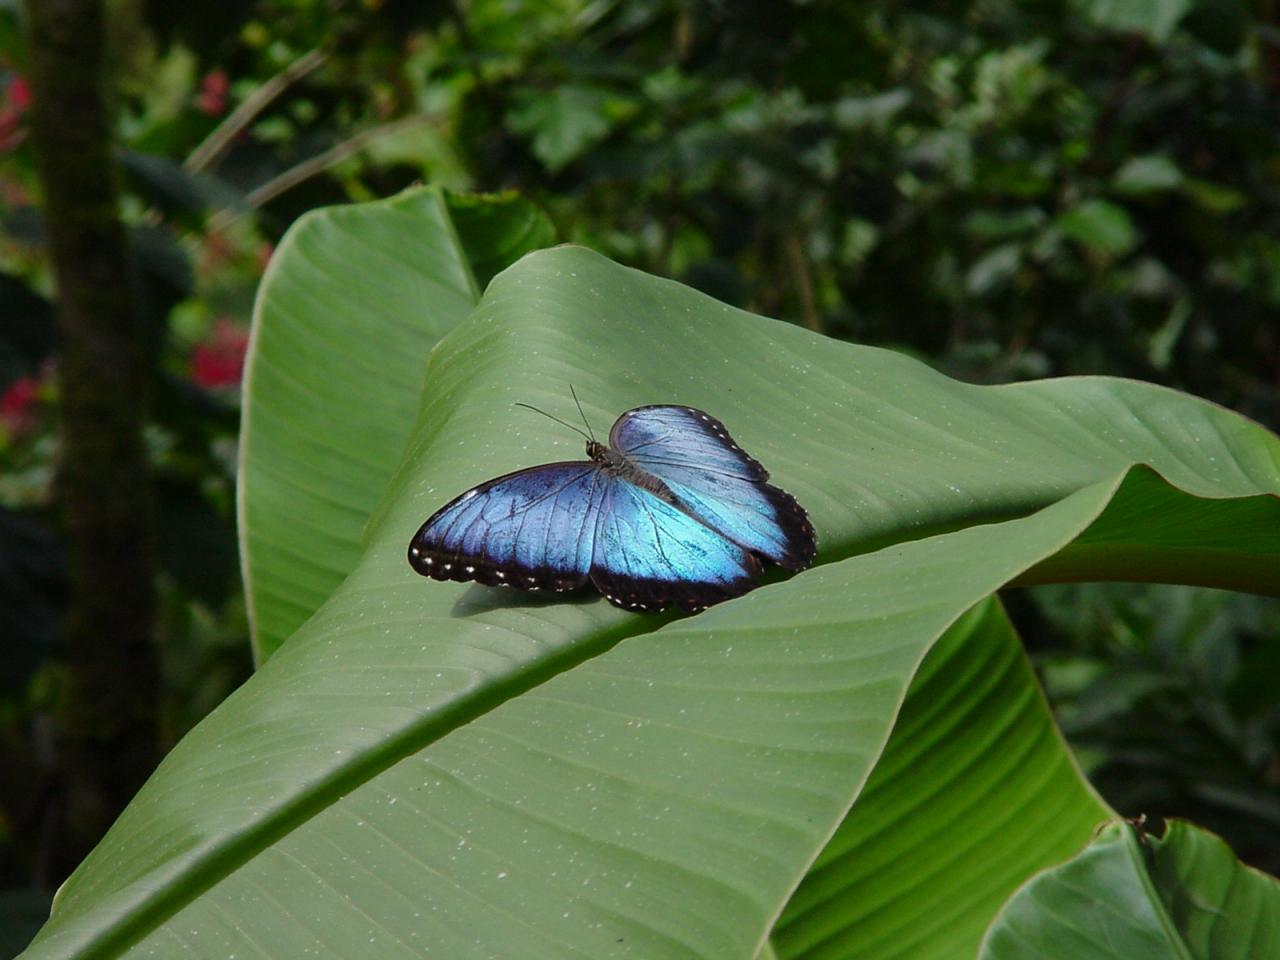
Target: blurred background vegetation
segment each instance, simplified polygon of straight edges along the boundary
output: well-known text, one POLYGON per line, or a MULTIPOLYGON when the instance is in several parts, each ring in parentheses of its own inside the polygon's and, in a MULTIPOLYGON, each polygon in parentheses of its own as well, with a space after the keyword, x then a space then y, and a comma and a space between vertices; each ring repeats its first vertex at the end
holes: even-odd
MULTIPOLYGON (((841 338, 898 349, 972 383, 1079 374, 1128 375, 1192 391, 1276 427, 1280 420, 1280 9, 1274 0, 990 0, 869 3, 811 0, 222 0, 216 3, 109 0, 106 92, 130 248, 128 285, 145 334, 153 410, 144 428, 155 485, 159 742, 136 747, 156 759, 251 671, 236 556, 233 501, 240 378, 254 290, 283 231, 308 208, 385 196, 419 181, 476 191, 520 190, 546 209, 560 236, 741 306, 841 338)), ((1204 590, 1108 584, 1017 591, 1007 598, 1067 734, 1100 792, 1124 814, 1184 815, 1224 835, 1247 862, 1280 873, 1280 609, 1276 602, 1204 590)), ((28 131, 32 95, 20 5, 0 0, 0 813, 0 955, 21 946, 47 911, 49 894, 97 838, 67 828, 67 777, 55 730, 68 577, 54 473, 59 459, 59 356, 42 198, 28 131)))

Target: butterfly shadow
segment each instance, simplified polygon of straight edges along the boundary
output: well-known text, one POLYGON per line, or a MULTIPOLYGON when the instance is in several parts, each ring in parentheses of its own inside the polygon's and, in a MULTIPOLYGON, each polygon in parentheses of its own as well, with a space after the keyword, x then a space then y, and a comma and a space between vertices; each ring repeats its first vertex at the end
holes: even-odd
POLYGON ((460 618, 475 616, 499 610, 519 610, 569 604, 583 606, 602 601, 600 595, 586 587, 576 590, 559 593, 534 592, 473 584, 455 602, 451 610, 451 615, 460 618))

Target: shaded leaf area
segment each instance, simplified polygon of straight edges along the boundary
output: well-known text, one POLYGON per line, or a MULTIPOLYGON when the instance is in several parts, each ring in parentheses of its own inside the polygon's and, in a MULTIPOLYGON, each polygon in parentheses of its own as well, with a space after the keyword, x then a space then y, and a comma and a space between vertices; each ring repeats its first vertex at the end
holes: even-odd
POLYGON ((1087 785, 1058 734, 1020 643, 998 602, 991 599, 968 613, 932 648, 916 674, 888 744, 853 809, 821 853, 774 928, 773 941, 781 958, 947 958, 974 955, 990 917, 1025 877, 1028 861, 1054 862, 1074 854, 1109 810, 1087 785))
MULTIPOLYGON (((443 338, 429 365, 423 410, 407 455, 368 528, 365 553, 339 589, 260 672, 189 736, 63 890, 53 919, 30 957, 81 956, 131 946, 168 955, 215 955, 266 941, 276 953, 348 956, 374 936, 388 956, 411 955, 419 942, 450 955, 590 956, 752 956, 790 893, 852 803, 883 747, 920 659, 948 625, 985 596, 1111 515, 1107 505, 1149 466, 1191 496, 1240 499, 1278 490, 1274 437, 1237 415, 1186 396, 1120 380, 1077 380, 1011 389, 964 386, 895 353, 844 345, 727 307, 684 287, 619 267, 581 248, 537 252, 494 279, 474 315, 443 338), (406 541, 423 517, 466 486, 513 467, 580 455, 580 443, 509 407, 516 399, 569 415, 571 377, 594 423, 646 401, 686 402, 713 411, 811 512, 822 550, 820 567, 680 622, 628 615, 587 594, 563 602, 417 578, 404 561, 406 541), (790 387, 800 374, 811 389, 801 398, 790 387)), ((1033 847, 995 886, 1043 865, 1033 847)), ((1275 558, 1246 545, 1277 579, 1275 558)), ((368 254, 343 250, 353 269, 368 254)))
MULTIPOLYGON (((1155 471, 1144 466, 1134 471, 1118 492, 1112 507, 1066 549, 1020 577, 1018 583, 1061 582, 1088 580, 1146 581, 1171 583, 1188 582, 1189 575, 1203 585, 1275 595, 1275 573, 1266 558, 1280 558, 1280 502, 1273 496, 1242 498, 1226 503, 1193 497, 1165 483, 1155 471)), ((1193 428, 1188 440, 1199 443, 1193 428)))
POLYGON ((1163 956, 1200 960, 1233 960, 1276 955, 1280 950, 1280 882, 1241 864, 1221 839, 1186 822, 1172 820, 1162 838, 1140 836, 1127 823, 1111 823, 1089 847, 1073 859, 1030 880, 1002 910, 984 941, 981 960, 1016 958, 1020 960, 1105 960, 1163 956))
POLYGON ((552 245, 556 239, 554 227, 540 209, 513 191, 494 194, 476 194, 445 191, 444 197, 451 222, 480 290, 486 287, 494 275, 513 263, 526 253, 552 245))
POLYGON ((1280 881, 1240 864, 1228 845, 1212 834, 1182 820, 1170 820, 1164 837, 1148 840, 1148 868, 1163 905, 1194 958, 1244 958, 1280 954, 1280 881))
POLYGON ((536 208, 514 196, 463 196, 423 188, 376 204, 320 210, 303 217, 284 239, 274 261, 286 266, 268 271, 258 301, 254 344, 247 374, 240 488, 242 548, 257 659, 264 659, 320 605, 358 558, 361 531, 411 434, 428 353, 443 333, 466 317, 478 299, 477 269, 483 281, 526 251, 553 239, 549 224, 536 208))

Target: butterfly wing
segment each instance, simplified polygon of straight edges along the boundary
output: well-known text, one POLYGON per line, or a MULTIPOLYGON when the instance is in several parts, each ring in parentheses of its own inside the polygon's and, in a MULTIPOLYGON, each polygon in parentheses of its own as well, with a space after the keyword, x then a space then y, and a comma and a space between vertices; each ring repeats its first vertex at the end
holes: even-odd
POLYGON ((657 405, 634 408, 620 416, 610 432, 610 445, 637 466, 662 480, 684 508, 727 538, 793 571, 810 566, 816 551, 815 533, 804 510, 790 494, 768 483, 768 471, 734 442, 721 422, 697 409, 680 406, 657 405))
POLYGON ((691 612, 749 591, 761 569, 758 560, 748 551, 682 511, 620 477, 603 476, 604 491, 598 516, 590 578, 610 602, 625 609, 643 611, 660 610, 673 604, 691 612))
POLYGON ((722 423, 704 412, 691 407, 668 405, 649 405, 631 409, 620 415, 610 431, 610 446, 637 462, 663 464, 690 465, 751 481, 766 481, 769 473, 760 463, 740 449, 728 434, 722 423))
POLYGON ((563 462, 537 466, 499 477, 464 493, 431 516, 410 540, 409 562, 418 573, 437 580, 474 581, 490 585, 511 585, 526 589, 568 590, 586 583, 593 555, 598 515, 607 479, 598 465, 591 462, 563 462))

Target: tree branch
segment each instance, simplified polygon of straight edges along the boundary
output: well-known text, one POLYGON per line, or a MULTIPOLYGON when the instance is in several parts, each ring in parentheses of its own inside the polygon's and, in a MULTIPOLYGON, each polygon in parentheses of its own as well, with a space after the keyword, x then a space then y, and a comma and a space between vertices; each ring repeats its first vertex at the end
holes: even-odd
POLYGON ((437 118, 427 114, 415 114, 362 131, 324 151, 288 169, 252 190, 244 198, 243 207, 228 207, 213 215, 209 221, 209 232, 216 232, 226 228, 240 216, 261 207, 276 197, 308 179, 321 173, 345 159, 360 152, 376 141, 394 136, 414 128, 436 122, 437 118))
POLYGON ((185 170, 192 173, 200 172, 220 158, 238 135, 275 99, 289 87, 321 66, 329 57, 324 51, 313 49, 295 60, 260 86, 221 122, 192 152, 183 164, 185 170))
POLYGON ((32 104, 32 129, 57 293, 56 313, 60 329, 61 456, 56 487, 68 549, 70 596, 64 648, 55 662, 63 682, 54 714, 69 799, 62 831, 63 861, 77 862, 121 810, 153 768, 156 757, 158 665, 153 640, 153 517, 143 430, 147 371, 140 326, 131 302, 124 230, 118 215, 102 80, 104 41, 102 0, 28 0, 26 13, 32 104))

